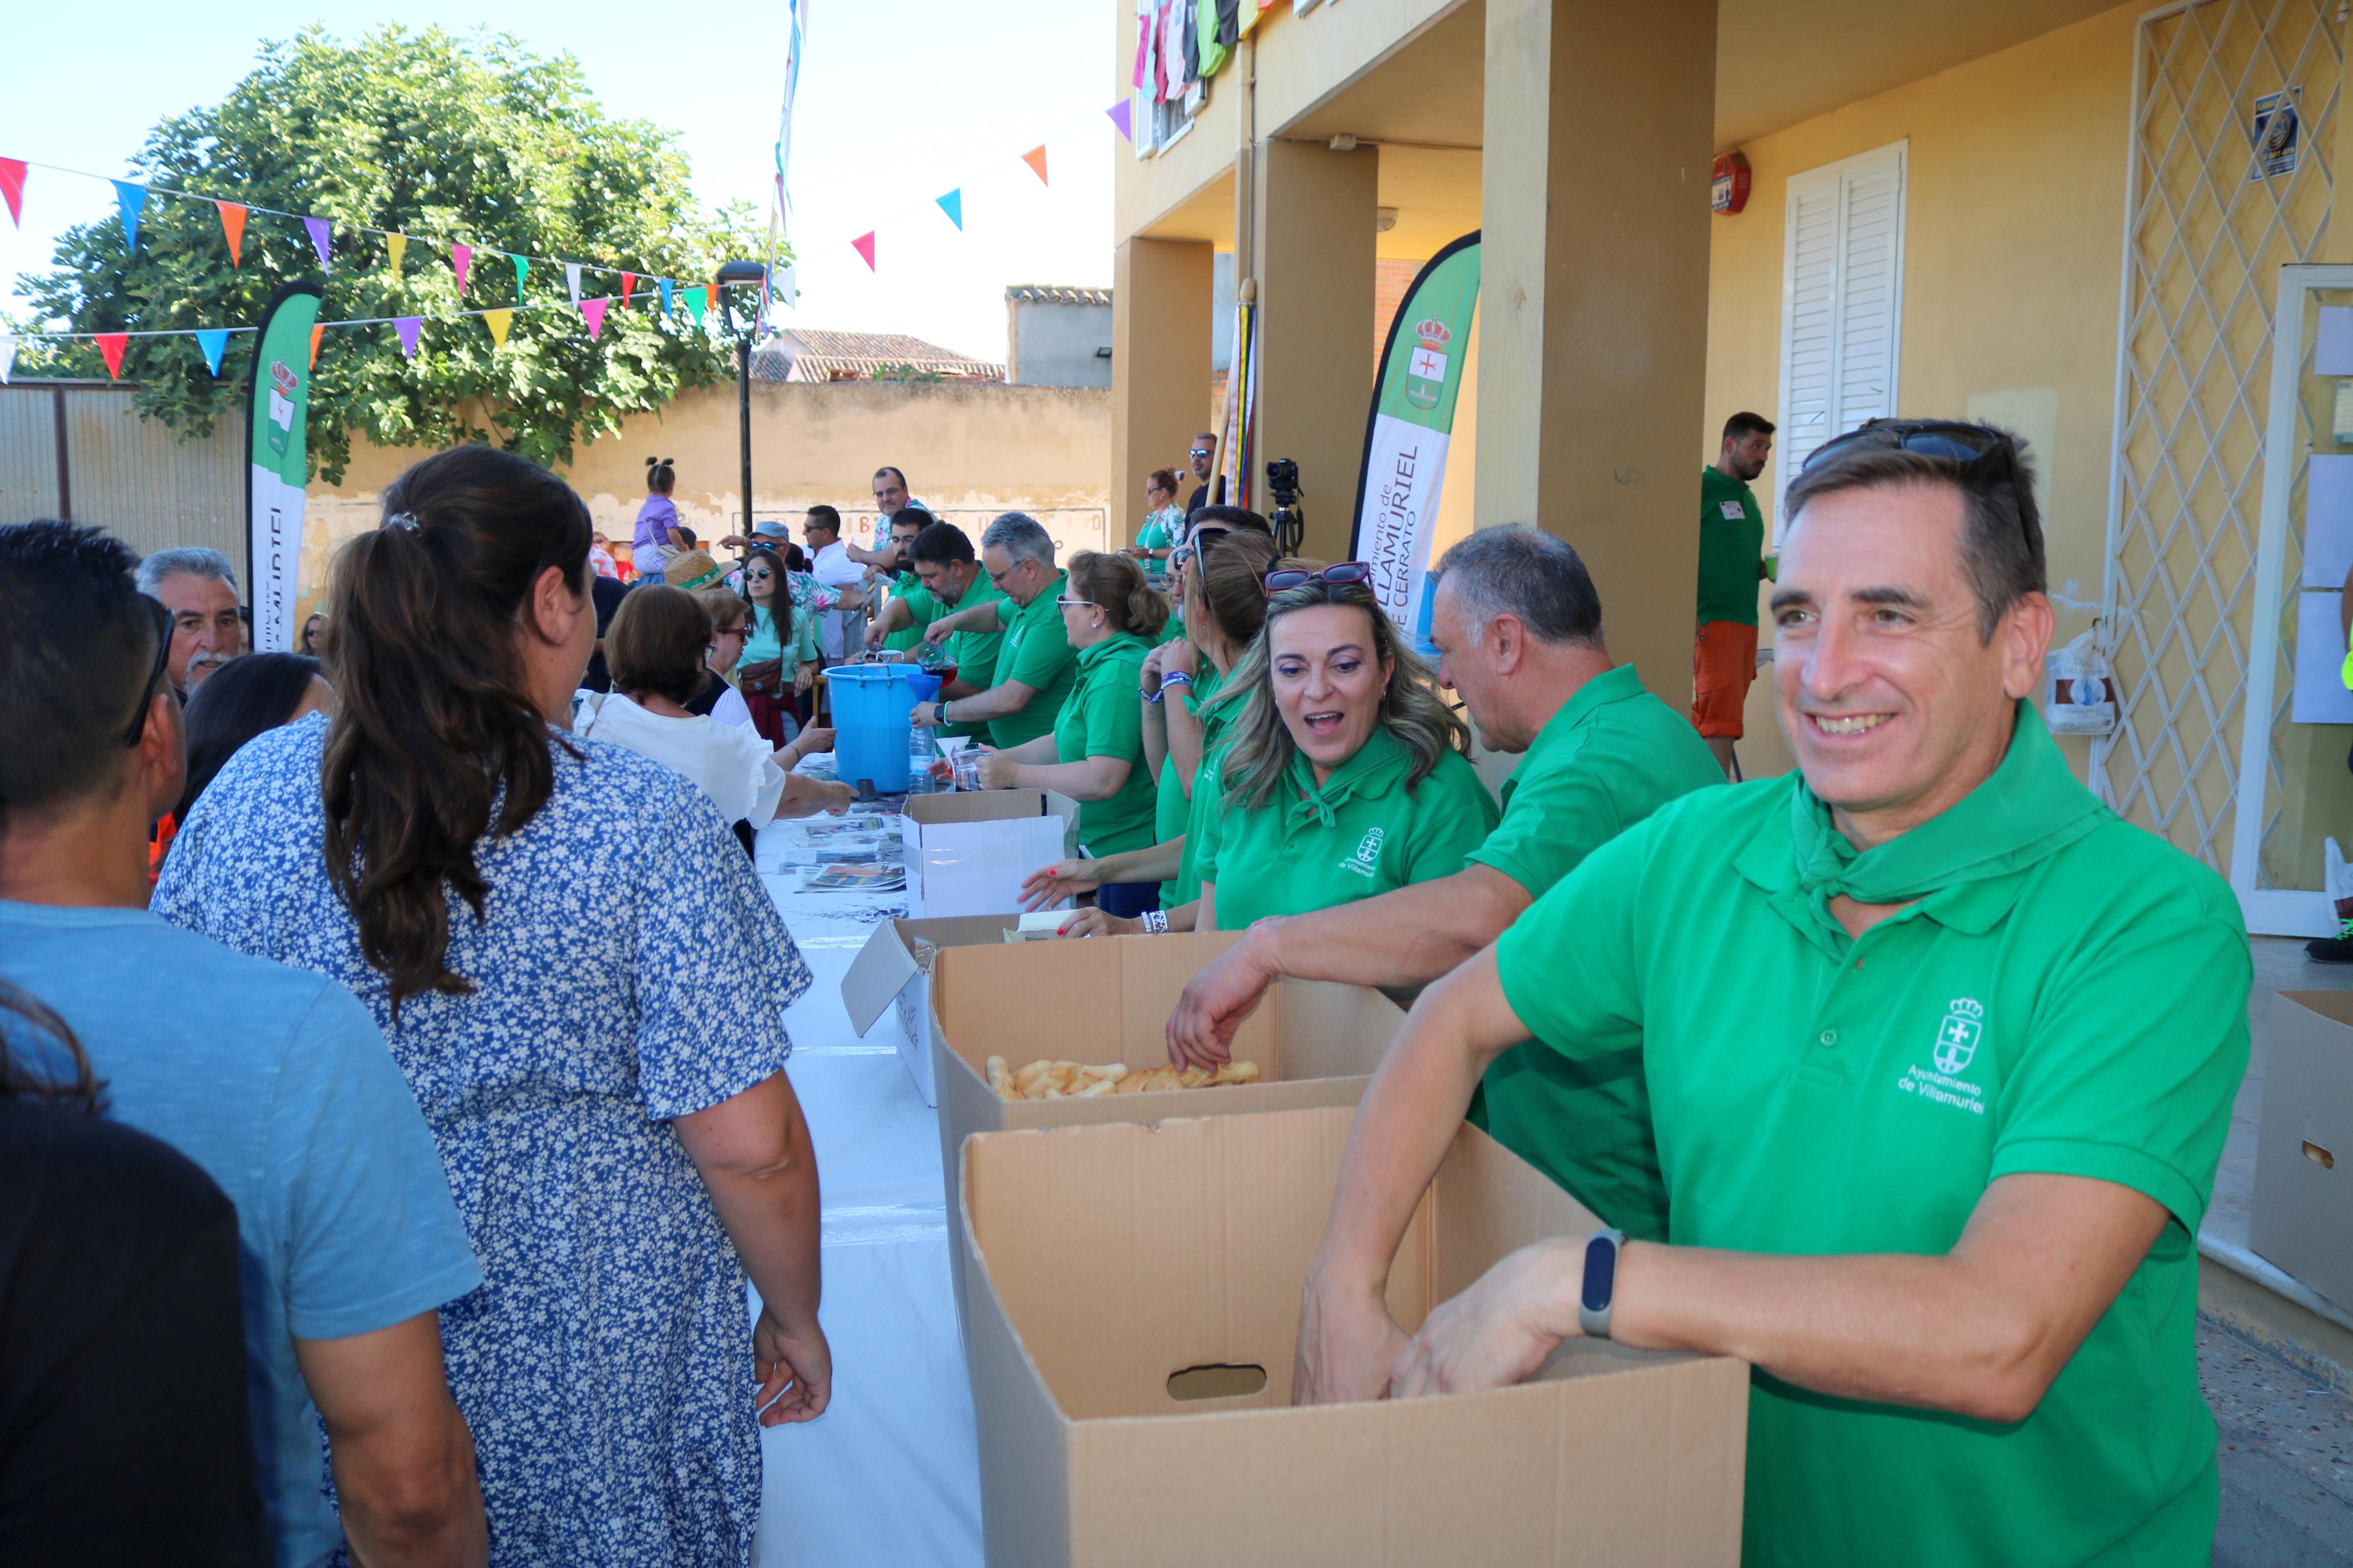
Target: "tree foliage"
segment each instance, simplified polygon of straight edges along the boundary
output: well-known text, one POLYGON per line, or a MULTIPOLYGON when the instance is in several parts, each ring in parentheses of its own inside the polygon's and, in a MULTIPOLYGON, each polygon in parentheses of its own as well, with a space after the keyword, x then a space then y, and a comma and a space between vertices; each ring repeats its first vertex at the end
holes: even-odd
MULTIPOLYGON (((725 256, 760 254, 750 206, 698 208, 675 136, 648 122, 607 118, 573 57, 534 58, 513 37, 391 26, 344 44, 316 26, 262 49, 257 68, 217 105, 163 120, 144 141, 135 176, 151 184, 334 222, 322 321, 425 316, 415 359, 406 359, 392 324, 327 330, 318 350, 308 437, 313 468, 340 483, 355 430, 381 447, 489 440, 543 464, 568 462, 575 442, 618 429, 623 414, 657 409, 678 392, 732 373, 715 319, 698 329, 681 300, 668 320, 658 315, 657 277, 701 285, 725 256), (582 297, 616 296, 596 342, 570 301, 557 258, 583 263, 582 297), (537 257, 523 281, 504 256, 477 254, 462 297, 451 264, 451 241, 537 257), (503 349, 480 320, 432 317, 515 305, 554 307, 517 310, 503 349), (385 239, 354 226, 402 232, 410 239, 396 275, 385 239), (629 311, 619 310, 620 268, 641 275, 629 311)), ((252 325, 282 281, 320 276, 320 263, 301 217, 251 211, 236 266, 212 203, 154 195, 142 215, 133 253, 116 217, 67 231, 48 271, 22 286, 37 314, 86 332, 252 325)), ((193 337, 132 338, 122 369, 142 409, 187 435, 206 435, 224 411, 244 404, 253 339, 234 335, 216 379, 193 337)), ((19 355, 26 373, 104 376, 95 344, 54 342, 19 355)))

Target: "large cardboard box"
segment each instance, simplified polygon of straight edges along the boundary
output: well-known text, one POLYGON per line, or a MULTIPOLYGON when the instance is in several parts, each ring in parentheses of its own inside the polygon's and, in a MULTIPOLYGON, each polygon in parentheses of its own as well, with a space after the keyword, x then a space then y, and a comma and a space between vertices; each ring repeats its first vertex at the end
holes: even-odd
POLYGON ((902 811, 909 916, 920 920, 1019 911, 1022 881, 1037 868, 1073 854, 1078 803, 1057 794, 1032 788, 909 795, 902 811))
MULTIPOLYGON (((970 1367, 978 1429, 987 1561, 994 1564, 1148 1566, 1575 1564, 1584 1568, 1730 1568, 1739 1558, 1749 1369, 1737 1360, 1632 1351, 1606 1342, 1568 1341, 1529 1384, 1473 1394, 1295 1409, 1289 1403, 1301 1288, 1326 1216, 1354 1109, 983 1134, 965 1146, 970 1367)), ((1512 1250, 1548 1236, 1587 1233, 1599 1222, 1552 1183, 1475 1129, 1463 1127, 1413 1219, 1388 1282, 1389 1310, 1407 1331, 1512 1250)))
POLYGON ((2353 992, 2281 992, 2274 998, 2265 1056, 2255 1176, 2250 1215, 2250 1244, 2254 1251, 2339 1306, 2353 1310, 2353 992))
MULTIPOLYGON (((1355 1103, 1403 1022, 1403 1012, 1376 990, 1319 982, 1280 980, 1234 1037, 1232 1057, 1260 1064, 1261 1082, 1218 1089, 1043 1101, 1001 1101, 985 1081, 987 1058, 1000 1054, 1015 1068, 1042 1058, 1142 1067, 1166 1066, 1166 1023, 1187 982, 1240 939, 1237 931, 961 946, 938 952, 933 973, 931 1032, 947 1214, 959 1217, 960 1146, 971 1133, 1013 1129, 1250 1113, 1355 1103)), ((964 1308, 962 1271, 954 1272, 960 1318, 964 1308)))
POLYGON ((903 918, 882 921, 851 964, 841 984, 841 995, 853 1027, 862 1038, 887 1009, 894 1012, 898 1051, 926 1105, 937 1105, 929 1025, 931 984, 927 950, 1003 943, 1018 921, 1013 913, 925 920, 903 918))

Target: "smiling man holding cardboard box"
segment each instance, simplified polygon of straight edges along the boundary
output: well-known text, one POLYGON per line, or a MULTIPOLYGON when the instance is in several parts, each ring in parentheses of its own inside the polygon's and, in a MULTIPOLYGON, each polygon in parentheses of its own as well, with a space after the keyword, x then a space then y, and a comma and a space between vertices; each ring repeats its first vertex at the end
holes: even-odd
POLYGON ((2235 900, 2214 874, 2116 817, 2073 780, 2031 704, 2052 624, 2029 473, 2010 438, 1979 427, 1884 423, 1820 450, 1789 495, 1794 521, 1775 599, 1778 715, 1802 773, 1683 798, 1595 853, 1484 952, 1427 993, 1365 1096, 1303 1302, 1296 1397, 1317 1401, 1488 1388, 1526 1377, 1565 1337, 1601 1333, 1638 1347, 1727 1352, 1753 1362, 1745 1559, 1751 1563, 2203 1563, 2218 1513, 2214 1426, 2200 1394, 2194 1355, 2197 1231, 2247 1055, 2248 947, 2235 900), (1405 1338, 1381 1306, 1388 1263, 1488 1060, 1530 1036, 1567 1058, 1641 1050, 1671 1204, 1671 1246, 1570 1235, 1516 1252, 1405 1338))

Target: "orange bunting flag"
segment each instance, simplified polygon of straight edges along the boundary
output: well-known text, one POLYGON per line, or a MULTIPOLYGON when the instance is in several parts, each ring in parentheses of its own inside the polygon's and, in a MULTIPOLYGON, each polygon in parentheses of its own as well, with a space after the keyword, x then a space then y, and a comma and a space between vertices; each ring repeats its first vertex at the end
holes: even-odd
POLYGON ((95 340, 110 373, 111 379, 119 380, 128 339, 128 333, 95 333, 95 340))
POLYGON ((240 266, 241 239, 248 209, 243 205, 216 200, 214 204, 218 211, 227 245, 231 254, 233 267, 240 266))
POLYGON ((315 325, 311 328, 309 365, 311 369, 315 370, 316 361, 324 329, 323 325, 315 325))
POLYGON ((507 309, 486 310, 482 314, 482 318, 493 340, 495 348, 502 348, 506 341, 511 325, 512 311, 507 309))
POLYGON ((719 289, 715 284, 702 286, 707 309, 714 310, 719 307, 719 289))
POLYGON ((1047 148, 1042 145, 1022 155, 1022 161, 1031 168, 1042 184, 1048 184, 1047 148))

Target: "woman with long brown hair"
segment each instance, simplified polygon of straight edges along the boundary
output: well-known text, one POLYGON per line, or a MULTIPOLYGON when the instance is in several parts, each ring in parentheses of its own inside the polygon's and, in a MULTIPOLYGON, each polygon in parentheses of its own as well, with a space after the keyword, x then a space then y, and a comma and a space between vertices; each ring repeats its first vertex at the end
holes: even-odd
POLYGON ((440 1314, 451 1387, 475 1436, 496 1560, 502 1564, 747 1563, 760 1500, 755 1424, 814 1417, 830 1393, 829 1352, 818 1326, 818 1184, 807 1130, 786 1078, 782 1012, 810 983, 789 935, 709 798, 675 773, 626 750, 561 731, 593 640, 586 508, 561 480, 521 458, 470 446, 418 463, 385 492, 385 521, 338 554, 331 597, 342 710, 265 733, 227 766, 180 835, 155 903, 164 916, 248 952, 331 975, 369 1005, 425 1113, 489 1284, 440 1314), (744 1310, 746 1271, 765 1303, 755 1325, 744 1310))

